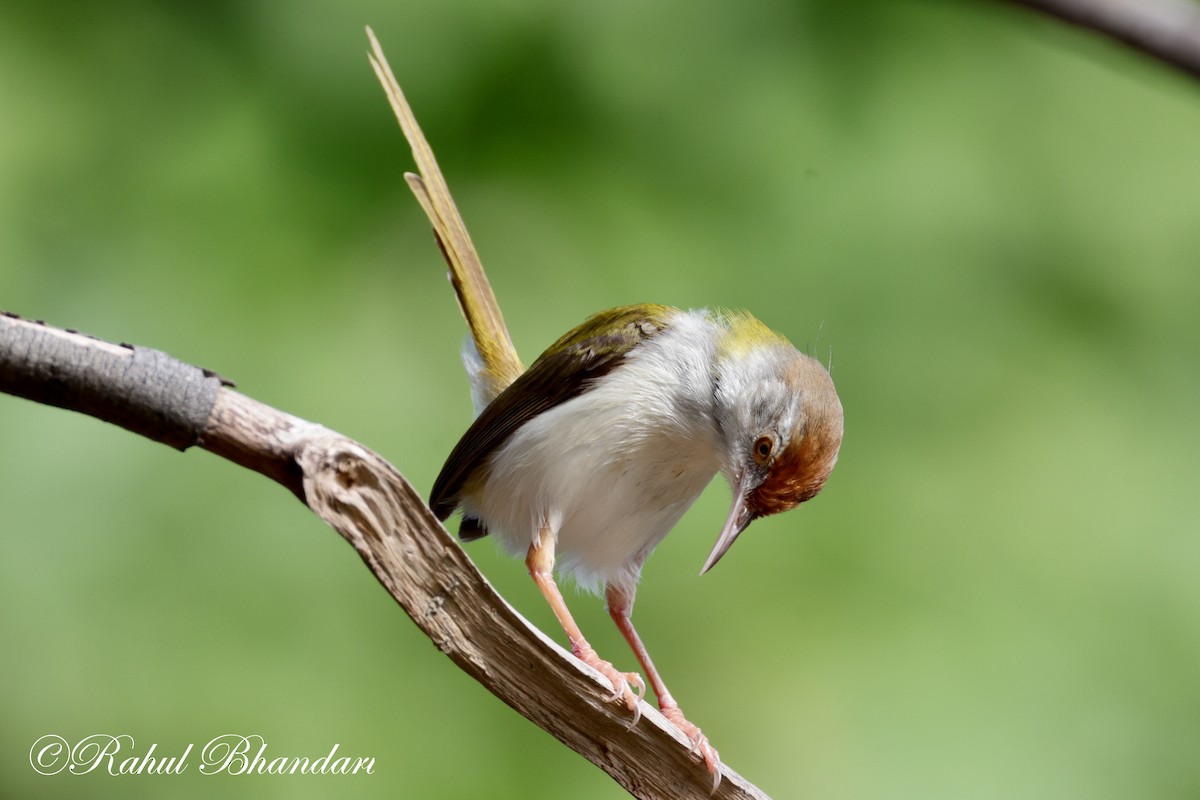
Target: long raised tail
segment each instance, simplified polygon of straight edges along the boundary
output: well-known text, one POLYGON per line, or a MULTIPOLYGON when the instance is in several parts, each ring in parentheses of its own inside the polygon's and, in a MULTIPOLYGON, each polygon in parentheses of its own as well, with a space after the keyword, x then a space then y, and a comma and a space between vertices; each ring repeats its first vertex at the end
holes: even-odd
POLYGON ((419 174, 406 173, 405 178, 431 223, 440 248, 450 268, 450 277, 462 312, 470 329, 475 352, 464 352, 477 412, 489 403, 524 371, 477 253, 432 151, 419 126, 372 30, 366 29, 371 46, 370 61, 386 93, 405 136, 411 147, 419 174))

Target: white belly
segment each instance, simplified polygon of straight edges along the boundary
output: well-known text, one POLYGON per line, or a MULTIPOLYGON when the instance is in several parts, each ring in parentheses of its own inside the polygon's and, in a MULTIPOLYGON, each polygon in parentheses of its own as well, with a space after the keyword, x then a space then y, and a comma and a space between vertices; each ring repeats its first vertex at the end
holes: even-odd
POLYGON ((632 586, 646 557, 678 521, 719 469, 718 431, 712 417, 712 323, 700 314, 684 313, 665 331, 633 352, 596 387, 544 413, 522 426, 492 457, 486 479, 466 488, 461 497, 465 512, 482 520, 486 528, 512 555, 523 556, 539 530, 557 536, 558 569, 592 591, 608 583, 632 586))

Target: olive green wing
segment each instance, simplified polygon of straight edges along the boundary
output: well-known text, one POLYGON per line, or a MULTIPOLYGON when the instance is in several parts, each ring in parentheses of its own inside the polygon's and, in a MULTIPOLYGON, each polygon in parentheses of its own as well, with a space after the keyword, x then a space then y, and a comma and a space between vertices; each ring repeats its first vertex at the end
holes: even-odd
MULTIPOLYGON (((558 340, 506 389, 483 410, 452 451, 434 484, 429 504, 439 519, 444 520, 456 509, 463 486, 500 446, 525 423, 542 413, 587 391, 594 381, 616 368, 633 348, 666 328, 673 309, 659 305, 644 304, 616 308, 596 314, 558 340)), ((466 521, 460 535, 465 539, 478 538, 486 533, 477 522, 466 521)))

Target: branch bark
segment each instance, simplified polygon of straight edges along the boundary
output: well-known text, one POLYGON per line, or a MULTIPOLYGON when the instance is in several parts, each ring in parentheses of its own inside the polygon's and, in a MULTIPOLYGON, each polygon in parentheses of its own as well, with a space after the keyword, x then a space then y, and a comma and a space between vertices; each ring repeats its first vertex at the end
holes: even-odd
POLYGON ((1004 0, 1009 3, 1033 9, 1066 22, 1104 35, 1173 67, 1195 78, 1200 78, 1200 5, 1190 0, 1004 0))
POLYGON ((147 348, 114 344, 4 314, 0 319, 0 391, 94 416, 181 450, 196 446, 267 476, 287 488, 352 545, 374 575, 410 617, 451 660, 515 710, 602 769, 635 797, 651 800, 674 798, 766 799, 766 795, 724 765, 719 789, 710 796, 711 779, 699 758, 689 752, 691 743, 650 705, 642 703, 641 720, 632 728, 622 700, 610 701, 611 688, 605 680, 534 627, 497 594, 399 471, 366 447, 321 425, 289 415, 237 392, 217 375, 147 348))

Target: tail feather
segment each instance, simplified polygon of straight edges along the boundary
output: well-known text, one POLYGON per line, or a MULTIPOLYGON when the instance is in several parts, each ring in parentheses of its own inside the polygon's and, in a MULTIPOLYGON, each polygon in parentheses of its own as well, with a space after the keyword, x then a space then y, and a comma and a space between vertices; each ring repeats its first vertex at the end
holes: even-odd
POLYGON ((388 97, 398 121, 412 149, 419 175, 406 174, 406 180, 432 225, 440 248, 449 266, 451 280, 462 312, 469 326, 482 371, 476 376, 468 364, 476 410, 480 410, 480 398, 493 399, 524 371, 475 248, 432 151, 372 31, 368 27, 367 32, 372 48, 370 61, 388 97), (485 391, 477 391, 476 384, 483 386, 485 391))
POLYGON ((474 518, 464 516, 461 522, 458 533, 459 539, 464 542, 470 542, 484 537, 488 535, 488 531, 480 521, 474 518))

